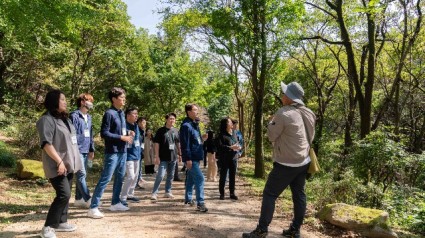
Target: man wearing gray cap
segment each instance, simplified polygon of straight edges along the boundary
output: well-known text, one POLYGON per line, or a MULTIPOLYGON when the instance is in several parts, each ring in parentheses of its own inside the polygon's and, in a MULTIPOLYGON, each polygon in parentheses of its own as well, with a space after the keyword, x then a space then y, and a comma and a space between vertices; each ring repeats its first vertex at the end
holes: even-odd
POLYGON ((249 233, 243 233, 243 238, 249 238, 266 237, 268 232, 268 227, 272 220, 275 207, 276 200, 285 189, 289 186, 292 193, 292 198, 294 205, 294 215, 289 229, 283 231, 282 236, 287 237, 300 238, 300 229, 305 215, 306 207, 306 197, 304 189, 307 172, 310 162, 309 151, 310 145, 314 137, 316 117, 314 113, 304 105, 302 99, 304 95, 304 90, 298 83, 294 82, 287 85, 282 82, 281 87, 283 93, 281 98, 283 106, 277 111, 268 124, 267 129, 267 134, 269 139, 273 145, 273 168, 268 177, 263 193, 263 197, 260 218, 256 229, 249 233))

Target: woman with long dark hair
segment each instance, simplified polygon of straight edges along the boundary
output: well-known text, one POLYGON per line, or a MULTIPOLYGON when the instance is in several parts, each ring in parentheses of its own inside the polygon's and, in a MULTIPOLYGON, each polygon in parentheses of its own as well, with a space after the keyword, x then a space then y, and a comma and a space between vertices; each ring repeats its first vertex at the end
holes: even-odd
POLYGON ((229 172, 229 184, 230 198, 234 200, 238 200, 238 198, 235 194, 235 180, 238 156, 237 155, 239 149, 240 151, 240 146, 238 141, 232 130, 233 126, 232 120, 228 117, 221 119, 220 126, 220 130, 218 138, 218 149, 220 157, 220 162, 221 166, 219 184, 220 200, 224 200, 224 191, 227 174, 229 172))
POLYGON ((70 232, 76 230, 76 226, 67 222, 69 202, 71 195, 72 178, 74 173, 82 169, 82 163, 79 154, 77 142, 76 131, 72 122, 68 117, 66 99, 64 94, 59 90, 53 90, 48 92, 45 98, 44 104, 46 111, 37 122, 36 125, 40 140, 40 145, 42 149, 42 158, 45 175, 49 180, 56 192, 56 196, 53 201, 49 209, 45 223, 40 236, 47 238, 56 238, 55 232, 70 232))

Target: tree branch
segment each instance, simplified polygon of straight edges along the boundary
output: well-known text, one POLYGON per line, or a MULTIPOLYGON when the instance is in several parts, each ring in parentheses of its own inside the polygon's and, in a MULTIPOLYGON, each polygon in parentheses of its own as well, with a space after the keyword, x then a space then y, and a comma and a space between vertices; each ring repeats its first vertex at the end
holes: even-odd
POLYGON ((331 44, 343 45, 346 42, 340 41, 332 41, 325 38, 322 38, 324 37, 317 35, 319 36, 308 37, 304 37, 300 39, 302 40, 306 40, 319 39, 326 43, 331 44))

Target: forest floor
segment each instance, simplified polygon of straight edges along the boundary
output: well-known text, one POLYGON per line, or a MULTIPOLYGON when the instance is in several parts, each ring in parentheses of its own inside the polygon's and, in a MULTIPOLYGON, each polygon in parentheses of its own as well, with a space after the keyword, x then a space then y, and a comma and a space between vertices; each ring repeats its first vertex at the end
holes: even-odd
MULTIPOLYGON (((110 183, 102 198, 103 205, 99 208, 106 216, 102 219, 92 219, 87 216, 87 209, 76 208, 73 206, 74 198, 70 200, 69 221, 77 226, 77 231, 68 233, 57 233, 58 237, 68 238, 87 237, 107 237, 111 238, 132 237, 212 237, 216 238, 223 237, 241 237, 243 232, 248 232, 254 229, 258 220, 261 204, 261 196, 253 193, 249 184, 238 178, 236 187, 239 200, 235 201, 228 198, 228 192, 225 200, 219 200, 218 182, 205 182, 205 196, 206 204, 209 210, 206 214, 196 210, 196 206, 184 206, 184 182, 173 182, 173 189, 174 199, 163 198, 165 180, 161 185, 157 202, 151 202, 150 197, 155 177, 151 175, 143 177, 147 182, 144 190, 136 190, 135 195, 141 199, 140 203, 129 203, 130 210, 125 212, 113 212, 109 211, 112 187, 110 183)), ((0 237, 8 238, 15 237, 37 237, 44 223, 49 203, 54 195, 51 185, 47 184, 38 189, 39 193, 51 194, 40 198, 44 202, 38 202, 34 199, 35 193, 25 195, 33 202, 45 205, 24 214, 20 214, 12 220, 11 224, 0 226, 0 237)), ((307 223, 302 228, 301 236, 310 238, 321 237, 360 237, 354 233, 341 230, 329 225, 323 224, 315 225, 307 223)), ((274 217, 269 229, 269 237, 281 237, 282 230, 288 227, 292 216, 291 211, 283 211, 278 202, 274 217)), ((7 203, 14 204, 14 199, 7 199, 7 190, 12 190, 19 186, 23 186, 23 182, 4 177, 0 178, 0 203, 7 207, 7 203)), ((14 206, 9 207, 18 210, 31 210, 31 206, 37 206, 37 204, 21 204, 26 208, 18 209, 14 206)), ((184 179, 184 172, 179 175, 184 179)), ((30 191, 32 186, 26 184, 30 191)))

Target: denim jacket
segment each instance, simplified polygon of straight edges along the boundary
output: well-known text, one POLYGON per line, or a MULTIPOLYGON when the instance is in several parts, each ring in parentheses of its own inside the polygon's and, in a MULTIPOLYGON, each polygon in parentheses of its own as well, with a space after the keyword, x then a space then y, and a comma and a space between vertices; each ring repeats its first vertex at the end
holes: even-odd
POLYGON ((91 115, 87 114, 87 124, 86 122, 81 111, 79 110, 75 110, 70 114, 70 118, 76 130, 77 136, 77 140, 79 151, 81 154, 85 154, 90 152, 94 152, 93 132, 92 125, 92 120, 91 115), (86 138, 84 131, 86 130, 90 131, 89 132, 89 136, 87 137, 86 138))
POLYGON ((191 161, 198 161, 203 160, 204 154, 203 147, 202 138, 200 133, 199 124, 187 117, 182 123, 179 134, 180 136, 180 143, 182 155, 182 162, 191 161))

